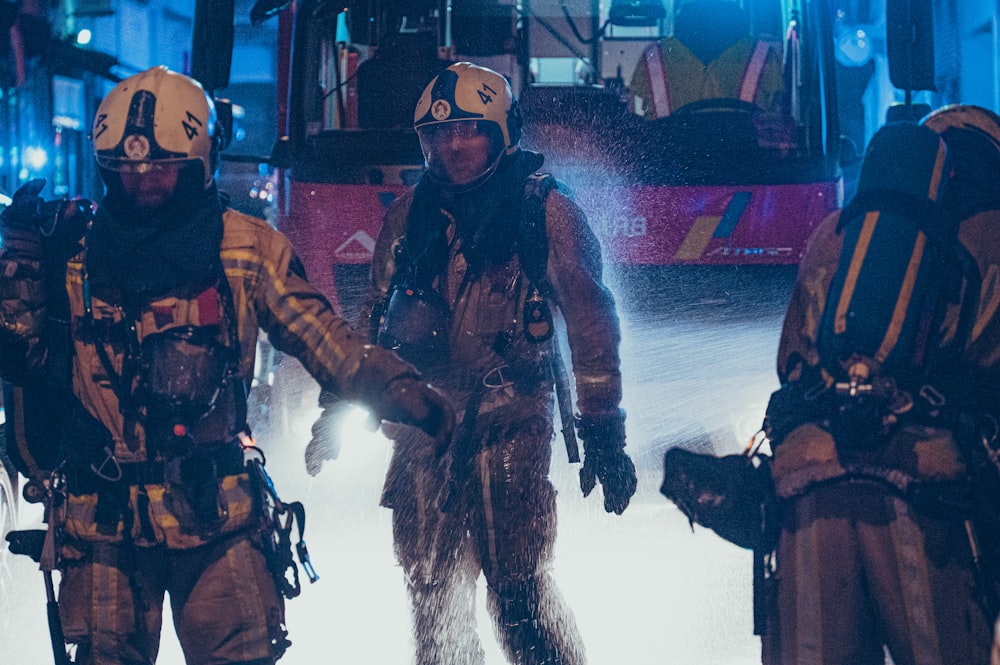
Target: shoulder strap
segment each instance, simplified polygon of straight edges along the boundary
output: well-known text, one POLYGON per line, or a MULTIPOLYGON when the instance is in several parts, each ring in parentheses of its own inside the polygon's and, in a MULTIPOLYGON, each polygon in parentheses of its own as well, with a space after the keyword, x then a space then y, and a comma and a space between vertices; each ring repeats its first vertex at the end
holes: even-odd
POLYGON ((549 173, 534 173, 525 180, 524 200, 521 212, 518 240, 518 251, 521 261, 522 269, 530 281, 537 286, 544 296, 548 297, 552 290, 547 278, 547 264, 549 248, 545 215, 545 203, 550 192, 560 186, 557 179, 549 173))

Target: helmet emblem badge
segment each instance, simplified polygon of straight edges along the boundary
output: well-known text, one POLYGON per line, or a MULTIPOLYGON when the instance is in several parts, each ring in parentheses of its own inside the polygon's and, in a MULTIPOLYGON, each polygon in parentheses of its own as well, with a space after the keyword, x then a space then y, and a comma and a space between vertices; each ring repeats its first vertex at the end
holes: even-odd
POLYGON ((123 143, 123 150, 128 158, 134 160, 139 160, 147 158, 150 153, 150 145, 148 139, 144 136, 137 134, 133 134, 126 137, 123 143))
POLYGON ((447 119, 451 113, 451 106, 446 100, 440 99, 433 103, 431 110, 432 117, 436 120, 441 121, 447 119))

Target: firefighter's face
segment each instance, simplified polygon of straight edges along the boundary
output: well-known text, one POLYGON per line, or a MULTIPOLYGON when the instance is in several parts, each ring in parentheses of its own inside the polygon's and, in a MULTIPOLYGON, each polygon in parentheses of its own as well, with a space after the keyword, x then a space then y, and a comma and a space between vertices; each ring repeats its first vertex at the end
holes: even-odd
POLYGON ((502 151, 502 143, 498 152, 495 137, 475 121, 460 121, 438 124, 420 128, 419 134, 427 166, 436 178, 451 185, 459 187, 471 185, 491 171, 502 151))
POLYGON ((130 168, 120 168, 119 174, 124 191, 137 209, 154 209, 164 204, 175 193, 178 183, 181 165, 178 161, 164 164, 152 163, 142 163, 130 168))

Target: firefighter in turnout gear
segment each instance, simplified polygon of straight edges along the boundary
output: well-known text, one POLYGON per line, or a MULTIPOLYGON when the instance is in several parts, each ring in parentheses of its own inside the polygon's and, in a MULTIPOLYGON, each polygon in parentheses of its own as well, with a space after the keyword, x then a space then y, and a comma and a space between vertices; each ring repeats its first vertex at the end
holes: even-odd
MULTIPOLYGON (((480 571, 486 576, 489 613, 509 662, 527 665, 584 663, 585 655, 571 610, 564 603, 549 572, 556 529, 555 491, 548 477, 554 431, 554 382, 567 389, 554 328, 557 312, 565 322, 577 395, 577 425, 586 456, 580 475, 584 496, 601 483, 606 511, 622 514, 636 489, 635 469, 626 451, 619 362, 620 329, 613 297, 602 282, 601 250, 580 209, 557 187, 554 178, 537 174, 543 156, 519 149, 520 116, 508 82, 493 70, 457 62, 429 83, 415 109, 415 125, 428 168, 416 186, 388 209, 373 259, 370 328, 377 343, 397 350, 447 394, 461 414, 453 444, 444 455, 423 432, 399 429, 391 433, 395 446, 383 493, 383 505, 392 509, 395 551, 404 571, 411 600, 417 664, 482 664, 484 655, 475 627, 474 592, 480 571)), ((572 438, 572 406, 568 392, 561 392, 563 433, 572 438)))
POLYGON ((782 106, 784 86, 780 47, 750 35, 745 16, 737 3, 730 0, 691 0, 680 8, 675 19, 674 33, 647 48, 635 68, 629 86, 636 112, 648 120, 669 117, 686 106, 705 100, 739 100, 745 107, 771 112, 779 112, 782 106))
POLYGON ((379 417, 417 427, 444 442, 455 418, 444 397, 426 384, 412 366, 357 334, 306 279, 287 239, 261 220, 227 209, 215 186, 214 169, 221 138, 214 103, 194 79, 156 66, 117 84, 99 106, 92 128, 93 149, 107 189, 88 228, 60 241, 60 262, 44 250, 57 236, 36 218, 41 205, 37 180, 22 188, 1 218, 3 293, 0 309, 0 366, 8 382, 26 382, 43 369, 60 330, 70 350, 64 379, 73 386, 60 441, 64 460, 52 482, 60 488, 61 500, 53 501, 42 563, 60 569, 59 608, 66 641, 76 646, 75 662, 90 665, 152 664, 157 658, 165 593, 170 595, 174 624, 187 664, 271 664, 287 647, 283 603, 269 541, 258 478, 247 463, 246 394, 252 376, 258 330, 263 329, 274 347, 297 358, 326 390, 367 403, 379 417))
POLYGON ((897 665, 988 664, 991 628, 996 615, 996 395, 1000 353, 1000 317, 997 306, 1000 247, 994 231, 1000 220, 1000 117, 972 105, 936 110, 919 125, 889 125, 875 135, 865 156, 855 200, 818 227, 802 260, 785 319, 778 354, 778 374, 783 387, 772 396, 765 425, 774 448, 772 476, 783 507, 763 654, 765 664, 882 665, 886 648, 897 665), (825 348, 879 318, 862 312, 873 284, 875 294, 891 296, 897 304, 878 307, 892 324, 876 338, 877 354, 833 355, 825 348), (899 261, 880 248, 883 239, 912 233, 914 250, 899 261), (928 294, 920 308, 904 305, 904 297, 921 298, 920 254, 933 253, 928 294), (907 277, 897 295, 889 279, 868 280, 890 263, 898 263, 907 277), (916 335, 905 333, 911 313, 916 313, 916 335), (837 379, 837 364, 848 372, 837 379), (875 262, 865 260, 865 247, 875 262))

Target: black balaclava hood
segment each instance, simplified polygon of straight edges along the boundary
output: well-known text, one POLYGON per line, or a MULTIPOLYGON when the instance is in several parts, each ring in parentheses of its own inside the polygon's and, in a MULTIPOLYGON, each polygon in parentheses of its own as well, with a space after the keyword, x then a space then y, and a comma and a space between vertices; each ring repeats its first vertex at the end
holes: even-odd
POLYGON ((505 264, 514 254, 524 193, 524 181, 542 166, 544 158, 539 154, 521 149, 504 157, 493 176, 479 187, 469 192, 450 194, 439 189, 426 173, 417 184, 407 223, 406 251, 417 272, 433 276, 444 270, 448 257, 447 239, 444 232, 449 222, 442 209, 454 216, 460 248, 472 273, 481 273, 491 266, 505 264))
POLYGON ((187 195, 192 189, 179 183, 175 194, 163 205, 152 211, 138 210, 117 186, 109 188, 96 213, 93 228, 88 238, 87 263, 88 273, 95 292, 106 296, 117 293, 126 298, 150 299, 185 290, 204 288, 221 274, 220 250, 223 233, 222 213, 225 205, 214 183, 194 198, 187 195))

